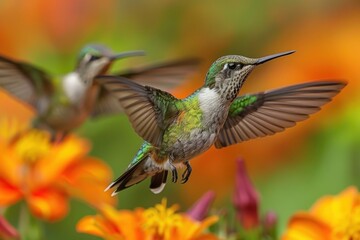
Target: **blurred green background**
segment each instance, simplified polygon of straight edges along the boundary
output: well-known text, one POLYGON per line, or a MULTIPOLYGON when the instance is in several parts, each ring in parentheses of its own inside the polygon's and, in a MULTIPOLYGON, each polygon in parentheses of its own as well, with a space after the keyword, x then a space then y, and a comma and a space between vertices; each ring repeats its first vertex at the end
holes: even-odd
MULTIPOLYGON (((271 137, 255 140, 220 150, 213 149, 192 161, 193 175, 186 185, 169 183, 161 194, 155 195, 148 190, 147 181, 118 194, 118 208, 150 207, 159 202, 164 197, 168 198, 170 203, 179 203, 184 211, 207 190, 216 190, 217 196, 214 208, 230 208, 234 186, 235 160, 239 156, 245 159, 251 176, 261 196, 261 207, 262 211, 273 210, 279 215, 279 230, 284 230, 288 218, 296 211, 309 208, 320 196, 337 193, 349 185, 360 186, 360 152, 360 69, 358 56, 360 52, 360 1, 353 0, 288 1, 284 0, 268 1, 261 0, 249 1, 208 1, 134 0, 130 1, 102 0, 29 0, 1 0, 0 5, 0 54, 30 62, 47 70, 54 75, 60 75, 73 70, 78 50, 86 43, 102 43, 117 51, 123 51, 141 49, 147 52, 147 57, 121 60, 113 67, 113 71, 162 61, 188 57, 199 57, 202 61, 199 71, 172 93, 179 97, 185 97, 201 85, 209 65, 220 56, 228 54, 239 54, 251 57, 257 57, 288 50, 298 50, 293 55, 265 64, 254 71, 245 85, 241 93, 257 91, 318 79, 346 79, 350 85, 318 114, 293 128, 271 137)), ((121 174, 135 154, 142 141, 131 128, 125 115, 91 119, 76 132, 93 143, 91 155, 101 158, 111 166, 115 177, 121 174)), ((75 224, 81 217, 96 212, 83 203, 73 200, 70 213, 64 220, 52 224, 46 223, 45 227, 48 239, 97 239, 91 236, 76 233, 75 224)), ((0 113, 7 114, 5 107, 0 113)))

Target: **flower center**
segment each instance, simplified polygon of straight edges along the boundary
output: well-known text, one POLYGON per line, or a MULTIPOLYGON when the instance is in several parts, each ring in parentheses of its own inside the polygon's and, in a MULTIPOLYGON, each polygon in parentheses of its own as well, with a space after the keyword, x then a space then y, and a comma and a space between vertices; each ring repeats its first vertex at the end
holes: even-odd
POLYGON ((149 231, 151 235, 155 236, 155 239, 159 239, 163 240, 171 239, 171 233, 175 228, 180 227, 181 223, 181 215, 175 213, 179 206, 174 205, 169 208, 166 207, 167 203, 166 199, 163 199, 161 204, 157 204, 154 208, 150 208, 144 211, 145 221, 144 228, 149 231))
POLYGON ((5 118, 7 119, 1 119, 0 122, 0 140, 7 141, 8 141, 12 139, 23 132, 27 127, 26 124, 23 124, 15 120, 5 118))
POLYGON ((335 235, 337 239, 346 240, 360 240, 360 206, 357 206, 352 213, 344 218, 334 230, 333 234, 335 235))
POLYGON ((49 134, 45 132, 37 130, 31 130, 24 135, 17 141, 16 142, 14 147, 15 151, 21 158, 25 162, 29 163, 33 163, 48 153, 51 147, 51 144, 49 140, 49 134))

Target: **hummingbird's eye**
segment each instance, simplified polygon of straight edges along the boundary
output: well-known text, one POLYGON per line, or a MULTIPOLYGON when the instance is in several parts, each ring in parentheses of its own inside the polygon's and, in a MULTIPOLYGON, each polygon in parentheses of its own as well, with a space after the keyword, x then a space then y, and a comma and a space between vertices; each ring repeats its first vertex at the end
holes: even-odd
POLYGON ((232 70, 236 69, 237 65, 236 63, 231 62, 229 63, 228 64, 228 68, 232 70))
POLYGON ((90 55, 90 59, 89 60, 90 62, 93 61, 97 60, 101 58, 100 56, 92 55, 90 55))

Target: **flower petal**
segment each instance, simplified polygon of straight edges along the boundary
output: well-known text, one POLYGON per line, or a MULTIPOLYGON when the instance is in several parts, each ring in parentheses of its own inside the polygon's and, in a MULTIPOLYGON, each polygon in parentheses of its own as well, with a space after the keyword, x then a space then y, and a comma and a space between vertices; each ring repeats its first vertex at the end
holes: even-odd
POLYGON ((21 199, 22 195, 22 194, 19 189, 14 186, 10 184, 6 181, 4 179, 0 178, 0 206, 7 206, 12 204, 16 202, 21 199))
POLYGON ((244 160, 238 157, 237 162, 237 168, 235 182, 236 187, 234 192, 233 201, 236 212, 237 217, 241 224, 245 229, 249 229, 257 227, 259 224, 259 197, 248 175, 245 164, 244 160))
POLYGON ((52 148, 48 155, 37 161, 36 165, 34 167, 34 180, 36 180, 39 186, 44 186, 49 183, 56 180, 67 167, 71 164, 75 162, 80 160, 89 150, 89 144, 85 141, 79 139, 73 136, 68 136, 63 142, 59 143, 52 148))
POLYGON ((209 227, 217 222, 218 222, 219 218, 216 216, 212 216, 208 217, 204 220, 201 222, 200 222, 199 226, 196 231, 193 236, 195 237, 197 236, 201 236, 202 232, 209 228, 209 227))
POLYGON ((103 162, 99 160, 92 158, 87 158, 75 163, 66 169, 62 175, 64 182, 64 186, 67 190, 70 195, 75 196, 85 201, 90 203, 96 207, 99 207, 105 204, 115 205, 117 199, 110 196, 111 195, 104 192, 105 186, 107 186, 110 181, 111 183, 112 176, 111 169, 103 162))
POLYGON ((0 238, 2 239, 1 237, 4 237, 5 239, 10 238, 14 238, 18 239, 19 238, 19 234, 17 230, 2 216, 0 215, 0 238))
POLYGON ((78 222, 76 226, 76 230, 79 232, 85 233, 98 236, 100 237, 104 237, 106 235, 105 234, 102 228, 99 227, 104 220, 102 217, 98 216, 85 216, 78 222))
POLYGON ((117 234, 121 234, 125 239, 144 239, 144 232, 142 228, 143 218, 143 209, 138 209, 133 212, 125 210, 119 211, 109 205, 105 205, 101 210, 103 216, 108 220, 107 225, 107 231, 111 233, 111 235, 117 234))
POLYGON ((291 219, 288 225, 286 233, 282 236, 282 240, 332 240, 331 228, 325 223, 310 214, 301 212, 294 215, 291 219))
POLYGON ((49 189, 41 189, 31 193, 27 198, 28 205, 33 214, 40 218, 47 220, 52 221, 58 220, 64 217, 68 211, 68 206, 67 195, 61 191, 56 189, 52 189, 48 188, 49 189))
POLYGON ((349 187, 337 196, 327 196, 323 197, 317 201, 311 209, 311 213, 326 222, 331 226, 335 227, 338 223, 343 222, 343 218, 351 215, 355 202, 356 204, 358 193, 356 187, 349 187))
POLYGON ((193 205, 187 212, 187 213, 192 219, 200 221, 204 219, 207 215, 211 206, 211 205, 215 198, 215 193, 212 191, 208 191, 196 202, 193 205))
POLYGON ((1 154, 0 157, 0 163, 1 161, 0 168, 0 176, 7 180, 7 181, 13 185, 20 185, 21 183, 21 179, 23 175, 21 171, 22 167, 22 162, 14 152, 12 149, 4 147, 2 150, 0 145, 1 154))
POLYGON ((78 222, 77 227, 77 231, 81 232, 95 235, 101 237, 105 239, 127 239, 140 240, 147 239, 142 228, 142 214, 143 210, 138 209, 133 212, 124 210, 122 211, 118 211, 110 205, 104 205, 101 209, 102 215, 90 216, 85 217, 78 222))

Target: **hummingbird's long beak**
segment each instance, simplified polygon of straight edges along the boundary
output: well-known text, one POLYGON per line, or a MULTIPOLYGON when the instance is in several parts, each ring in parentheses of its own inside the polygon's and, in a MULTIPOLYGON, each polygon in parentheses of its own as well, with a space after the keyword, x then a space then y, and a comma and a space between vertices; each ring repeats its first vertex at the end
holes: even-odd
POLYGON ((262 64, 273 59, 284 56, 291 54, 295 52, 295 50, 291 50, 293 51, 290 51, 274 54, 257 59, 259 60, 254 64, 257 65, 262 64))
POLYGON ((130 51, 124 52, 117 54, 113 55, 109 57, 111 61, 112 61, 122 58, 136 56, 143 56, 145 55, 145 51, 139 50, 135 50, 137 51, 130 51))

